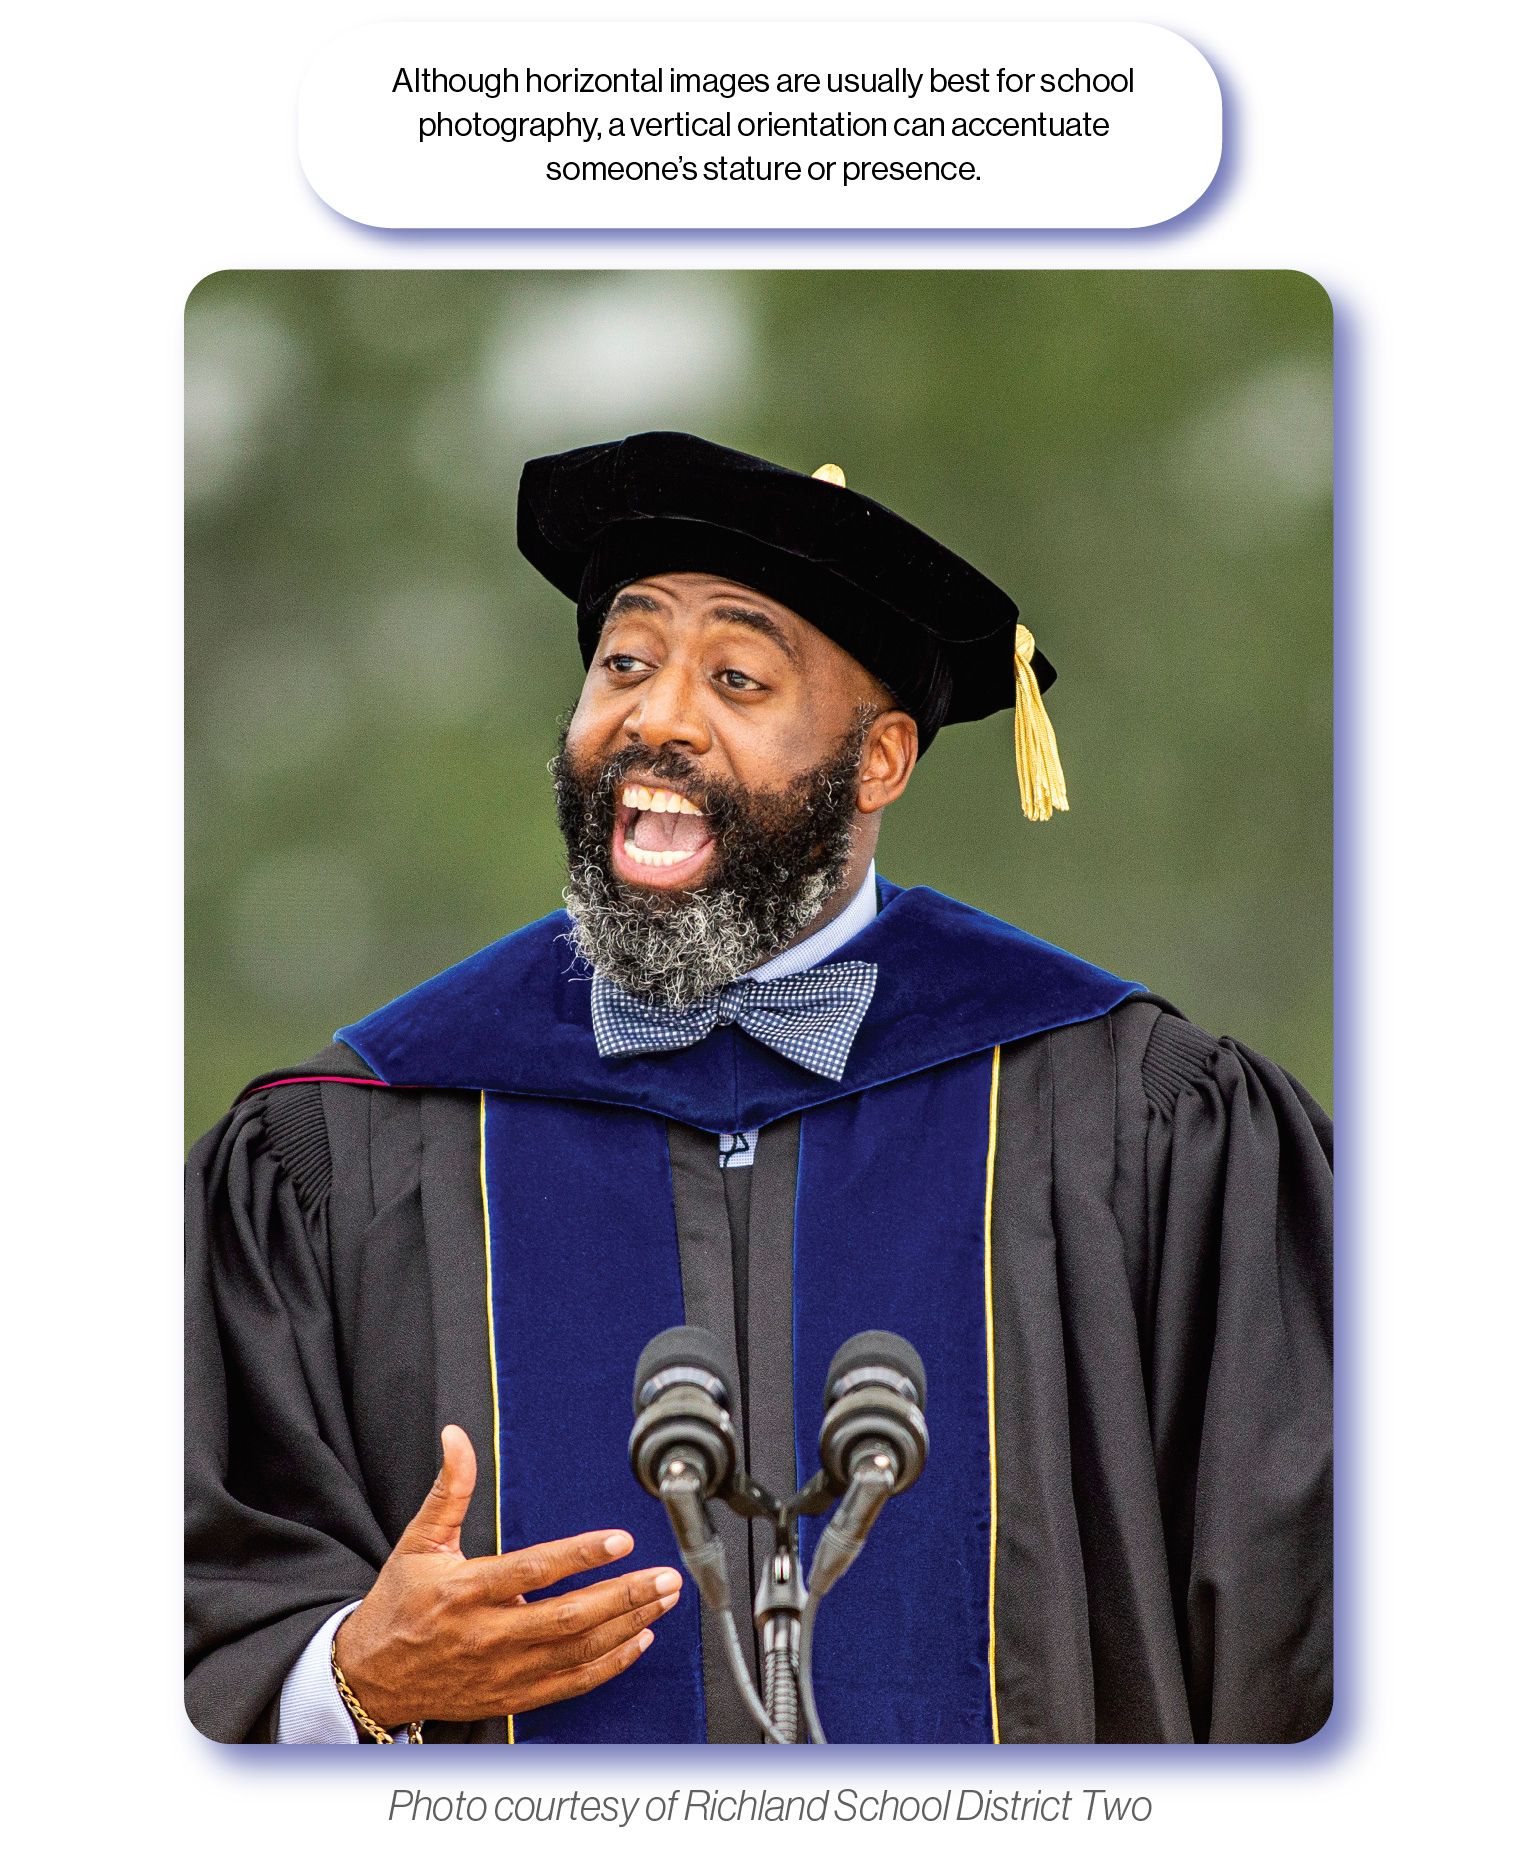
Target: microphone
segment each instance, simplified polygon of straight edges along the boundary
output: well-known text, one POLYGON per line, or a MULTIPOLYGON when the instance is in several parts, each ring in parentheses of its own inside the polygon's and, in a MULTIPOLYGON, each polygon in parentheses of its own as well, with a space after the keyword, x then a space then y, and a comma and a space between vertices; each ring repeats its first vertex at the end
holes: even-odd
POLYGON ((677 1326, 657 1334, 644 1348, 635 1372, 633 1406, 636 1416, 629 1442, 629 1462, 644 1488, 664 1502, 683 1556, 709 1605, 720 1613, 731 1605, 723 1550, 710 1524, 705 1502, 726 1492, 738 1471, 738 1448, 730 1408, 735 1392, 719 1343, 709 1331, 693 1326, 677 1326))
POLYGON ((806 1723, 815 1744, 827 1743, 812 1686, 812 1655, 817 1612, 822 1597, 834 1586, 859 1555, 871 1527, 888 1499, 917 1482, 927 1458, 929 1442, 925 1417, 926 1381, 922 1360, 911 1344, 896 1334, 877 1330, 856 1334, 843 1344, 830 1365, 824 1388, 824 1417, 818 1441, 823 1474, 817 1481, 841 1500, 819 1539, 810 1570, 799 1636, 799 1686, 806 1723))
POLYGON ((716 1336, 696 1326, 675 1326, 656 1335, 644 1348, 635 1371, 633 1405, 636 1416, 629 1446, 629 1459, 641 1483, 657 1496, 672 1463, 682 1462, 696 1472, 702 1498, 724 1494, 740 1464, 731 1409, 736 1390, 716 1336))
POLYGON ((755 1493, 742 1472, 731 1408, 738 1391, 714 1334, 686 1324, 662 1331, 647 1344, 636 1367, 633 1398, 634 1422, 629 1442, 629 1462, 641 1485, 663 1502, 682 1556, 710 1613, 716 1618, 730 1669, 747 1710, 773 1743, 789 1743, 771 1721, 752 1684, 738 1633, 722 1544, 711 1523, 707 1505, 713 1496, 742 1500, 755 1493))
POLYGON ((908 1341, 892 1333, 872 1329, 849 1338, 832 1359, 825 1385, 825 1414, 819 1438, 819 1453, 830 1488, 843 1498, 819 1541, 807 1586, 814 1595, 828 1591, 852 1563, 886 1500, 912 1486, 921 1474, 930 1446, 924 1413, 926 1382, 922 1359, 908 1341))
POLYGON ((889 1449, 900 1477, 895 1490, 904 1490, 919 1477, 927 1452, 927 1430, 922 1415, 927 1391, 923 1362, 914 1347, 901 1336, 879 1329, 855 1334, 841 1346, 830 1364, 824 1387, 825 1416, 819 1442, 824 1467, 839 1489, 846 1488, 858 1465, 861 1439, 875 1439, 889 1449))

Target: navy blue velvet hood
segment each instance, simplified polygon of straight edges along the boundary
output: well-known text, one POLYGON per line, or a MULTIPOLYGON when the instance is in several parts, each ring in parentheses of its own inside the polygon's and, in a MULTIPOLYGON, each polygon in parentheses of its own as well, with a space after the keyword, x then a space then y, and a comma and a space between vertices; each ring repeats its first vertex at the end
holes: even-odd
POLYGON ((733 1027, 720 1028, 698 1045, 675 1053, 603 1061, 595 1047, 590 1014, 590 973, 571 947, 569 915, 561 911, 512 933, 336 1034, 388 1085, 467 1089, 632 1107, 712 1132, 731 1132, 767 1123, 1029 1035, 1101 1016, 1142 989, 970 906, 923 887, 904 889, 880 879, 880 912, 863 932, 834 955, 879 963, 879 984, 841 1082, 827 1081, 784 1060, 733 1027))

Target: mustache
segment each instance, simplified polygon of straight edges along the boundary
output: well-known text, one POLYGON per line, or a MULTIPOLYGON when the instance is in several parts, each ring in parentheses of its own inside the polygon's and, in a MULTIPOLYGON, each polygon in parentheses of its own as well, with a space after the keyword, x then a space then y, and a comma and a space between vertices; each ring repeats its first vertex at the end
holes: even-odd
POLYGON ((597 763, 597 784, 609 788, 613 787, 628 774, 635 770, 652 778, 697 786, 703 782, 702 770, 694 758, 676 750, 669 749, 651 752, 634 744, 597 763))
POLYGON ((633 745, 577 769, 561 748, 560 762, 594 801, 593 812, 609 822, 619 805, 621 785, 634 772, 642 779, 673 785, 701 810, 711 834, 717 838, 743 825, 763 824, 805 790, 805 783, 772 791, 755 789, 707 775, 697 760, 679 749, 653 751, 633 745))

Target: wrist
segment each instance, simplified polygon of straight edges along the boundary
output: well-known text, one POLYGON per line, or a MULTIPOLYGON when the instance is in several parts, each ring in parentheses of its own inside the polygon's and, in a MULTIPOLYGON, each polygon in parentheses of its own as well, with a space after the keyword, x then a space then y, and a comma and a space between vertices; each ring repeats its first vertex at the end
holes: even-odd
MULTIPOLYGON (((366 1624, 362 1618, 364 1608, 362 1602, 335 1630, 331 1650, 331 1667, 340 1692, 345 1688, 359 1706, 363 1715, 386 1731, 407 1725, 409 1715, 399 1710, 395 1695, 372 1670, 373 1651, 367 1643, 366 1624)), ((362 1736, 366 1734, 361 1720, 345 1697, 352 1720, 362 1736)))

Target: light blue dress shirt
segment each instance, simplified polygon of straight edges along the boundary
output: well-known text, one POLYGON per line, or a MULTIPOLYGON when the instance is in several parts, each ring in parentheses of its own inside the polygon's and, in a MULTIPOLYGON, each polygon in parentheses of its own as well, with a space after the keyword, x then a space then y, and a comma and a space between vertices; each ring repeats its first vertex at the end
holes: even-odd
MULTIPOLYGON (((746 974, 755 981, 774 980, 820 964, 860 933, 877 913, 876 869, 872 860, 861 887, 842 912, 816 932, 746 974)), ((719 1162, 725 1171, 753 1165, 760 1128, 755 1127, 742 1134, 720 1134, 718 1141, 719 1162)))
MULTIPOLYGON (((335 1686, 330 1669, 331 1645, 338 1626, 360 1603, 356 1601, 336 1611, 316 1632, 282 1683, 274 1740, 281 1744, 360 1744, 359 1734, 335 1686)), ((859 891, 836 917, 811 935, 746 974, 758 981, 775 980, 821 963, 861 932, 877 913, 876 869, 872 860, 859 891)), ((719 1136, 719 1159, 725 1169, 752 1165, 760 1129, 754 1128, 744 1134, 719 1136)), ((404 1726, 394 1734, 397 1745, 410 1743, 404 1726)))

